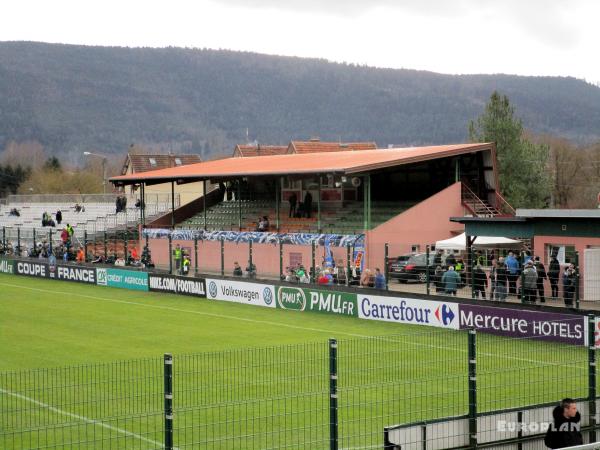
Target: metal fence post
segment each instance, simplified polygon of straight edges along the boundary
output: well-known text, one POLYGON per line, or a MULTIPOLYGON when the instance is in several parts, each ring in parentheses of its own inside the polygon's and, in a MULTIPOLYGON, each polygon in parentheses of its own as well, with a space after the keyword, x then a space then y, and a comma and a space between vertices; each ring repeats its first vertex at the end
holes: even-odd
POLYGON ((314 240, 311 243, 311 265, 312 269, 311 282, 315 283, 317 279, 316 270, 315 256, 316 250, 316 246, 314 240))
POLYGON ((52 244, 52 232, 51 228, 48 232, 49 250, 51 254, 53 249, 52 244))
POLYGON ((165 450, 173 450, 173 366, 173 360, 172 355, 166 353, 164 356, 164 414, 165 418, 164 427, 164 446, 165 450))
POLYGON ((596 365, 595 332, 595 316, 591 313, 588 317, 588 397, 589 419, 589 425, 592 427, 589 433, 589 442, 596 442, 596 433, 595 426, 597 425, 596 410, 596 365))
POLYGON ((429 267, 430 261, 430 247, 428 244, 426 247, 426 294, 430 296, 430 265, 429 267))
POLYGON ((4 225, 2 228, 2 238, 3 248, 5 252, 6 250, 6 228, 4 225))
POLYGON ((128 247, 129 237, 129 233, 128 229, 126 229, 124 235, 124 257, 125 263, 127 266, 129 262, 128 259, 128 247))
POLYGON ((108 249, 107 236, 107 232, 105 229, 103 235, 104 253, 104 257, 105 263, 108 256, 108 249))
POLYGON ((194 236, 194 261, 195 263, 194 272, 196 276, 198 273, 198 237, 196 236, 194 236))
POLYGON ((84 230, 84 262, 88 263, 88 254, 87 249, 88 239, 88 235, 87 230, 84 230))
POLYGON ((580 283, 579 260, 579 254, 576 250, 574 257, 575 269, 575 305, 576 309, 580 309, 580 283))
POLYGON ((279 249, 279 276, 280 280, 283 279, 283 243, 281 239, 281 238, 278 239, 279 249))
POLYGON ((172 238, 171 234, 169 234, 168 239, 168 244, 169 264, 169 274, 173 274, 173 255, 172 250, 173 252, 172 245, 172 238))
POLYGON ((525 303, 524 284, 524 272, 523 267, 521 267, 520 280, 520 293, 521 303, 525 303))
POLYGON ((220 242, 221 264, 221 276, 224 276, 225 271, 224 264, 224 239, 225 238, 221 237, 220 242))
POLYGON ((475 449, 477 446, 477 394, 476 359, 477 355, 476 348, 476 329, 470 329, 468 336, 468 397, 469 405, 468 418, 469 424, 469 444, 470 448, 475 449))
POLYGON ((329 401, 330 423, 330 450, 338 450, 338 411, 337 388, 337 340, 332 338, 329 341, 329 360, 330 390, 329 401))
POLYGON ((347 271, 346 282, 346 286, 349 286, 350 284, 351 269, 350 254, 350 244, 348 244, 346 245, 347 261, 347 271))
POLYGON ((253 249, 252 240, 249 240, 248 242, 249 246, 249 250, 248 248, 249 253, 249 257, 248 261, 249 263, 249 267, 251 268, 253 261, 253 249))
POLYGON ((34 251, 37 249, 36 242, 36 230, 34 227, 32 230, 33 243, 33 247, 34 251))
POLYGON ((385 268, 384 266, 385 282, 385 290, 389 290, 388 280, 389 274, 389 244, 385 242, 384 251, 384 260, 385 268))
POLYGON ((473 299, 475 299, 475 283, 474 270, 475 266, 473 248, 471 245, 470 250, 469 258, 470 260, 470 265, 471 297, 473 299))
POLYGON ((19 256, 19 258, 22 254, 21 247, 20 230, 20 227, 17 227, 17 246, 18 252, 17 256, 19 256))

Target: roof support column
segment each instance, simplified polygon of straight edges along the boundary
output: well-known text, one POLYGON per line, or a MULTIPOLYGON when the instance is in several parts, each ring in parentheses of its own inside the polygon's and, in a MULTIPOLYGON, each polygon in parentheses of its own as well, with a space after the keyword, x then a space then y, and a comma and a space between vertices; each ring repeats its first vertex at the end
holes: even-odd
POLYGON ((317 229, 318 233, 321 233, 321 190, 322 174, 318 174, 318 183, 317 204, 317 229))
POLYGON ((363 214, 364 224, 363 228, 367 231, 371 228, 371 190, 370 175, 366 174, 363 178, 363 214))
POLYGON ((276 178, 275 188, 276 204, 276 229, 278 233, 280 230, 280 212, 281 190, 281 186, 283 178, 281 177, 277 177, 279 178, 276 178))
POLYGON ((145 227, 146 223, 146 219, 145 198, 145 183, 142 182, 140 186, 141 202, 140 201, 141 213, 141 219, 142 227, 145 227))
POLYGON ((242 229, 242 214, 241 193, 241 181, 239 178, 237 181, 237 191, 236 195, 238 203, 238 212, 239 230, 241 233, 242 229))
POLYGON ((171 181, 171 213, 172 211, 171 220, 171 228, 174 229, 175 227, 174 207, 175 203, 174 186, 174 181, 171 181))
POLYGON ((207 228, 207 207, 206 200, 207 190, 207 186, 206 179, 203 179, 203 207, 204 225, 204 229, 206 232, 207 228))
POLYGON ((460 180, 460 157, 456 157, 455 160, 455 182, 459 182, 460 180))

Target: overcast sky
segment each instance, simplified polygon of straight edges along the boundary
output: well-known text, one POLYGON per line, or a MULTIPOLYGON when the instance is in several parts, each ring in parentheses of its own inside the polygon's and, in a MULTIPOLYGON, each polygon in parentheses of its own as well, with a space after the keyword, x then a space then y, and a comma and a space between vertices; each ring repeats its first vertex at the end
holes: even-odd
POLYGON ((241 50, 272 54, 323 58, 334 61, 357 63, 380 67, 419 69, 445 73, 505 73, 527 75, 555 75, 572 76, 600 84, 600 0, 205 0, 136 1, 126 0, 6 0, 1 7, 0 41, 25 40, 74 44, 159 47, 172 46, 241 50))

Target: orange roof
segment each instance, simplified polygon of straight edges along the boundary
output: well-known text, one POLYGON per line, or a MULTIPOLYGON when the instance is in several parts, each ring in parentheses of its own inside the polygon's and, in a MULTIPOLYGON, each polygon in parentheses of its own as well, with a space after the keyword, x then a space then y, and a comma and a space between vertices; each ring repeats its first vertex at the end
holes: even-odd
POLYGON ((180 155, 162 154, 133 154, 129 153, 125 161, 122 171, 122 173, 126 173, 128 165, 131 164, 133 173, 138 173, 161 169, 184 165, 197 163, 201 162, 201 158, 197 155, 189 154, 180 155))
POLYGON ((291 141, 289 147, 288 153, 294 153, 298 154, 305 153, 314 153, 333 152, 348 151, 371 150, 377 149, 376 142, 362 142, 346 143, 324 142, 317 140, 312 140, 310 141, 291 141))
POLYGON ((454 156, 462 154, 488 150, 495 152, 494 144, 489 143, 476 143, 438 146, 380 149, 373 150, 328 152, 316 155, 312 153, 292 154, 239 158, 229 158, 204 162, 190 165, 110 178, 115 184, 132 184, 138 182, 158 183, 168 181, 185 181, 216 178, 232 178, 248 176, 281 175, 327 173, 354 174, 364 173, 383 168, 454 156))
POLYGON ((283 154, 287 153, 288 146, 262 145, 237 145, 234 150, 233 157, 242 157, 265 156, 283 154))

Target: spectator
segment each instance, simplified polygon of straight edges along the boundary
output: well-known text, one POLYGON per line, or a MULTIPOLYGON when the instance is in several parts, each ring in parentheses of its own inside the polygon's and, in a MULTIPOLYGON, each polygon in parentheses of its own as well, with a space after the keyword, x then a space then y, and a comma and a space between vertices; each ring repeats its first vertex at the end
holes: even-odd
POLYGON ((74 207, 75 212, 78 213, 82 212, 82 206, 78 203, 76 203, 74 207))
POLYGON ((257 275, 257 269, 255 264, 250 260, 248 261, 248 265, 246 268, 246 273, 248 278, 251 279, 255 279, 257 275))
POLYGON ((295 217, 296 211, 297 199, 298 201, 297 196, 295 192, 292 192, 288 199, 288 200, 290 204, 289 216, 290 218, 295 217))
POLYGON ((506 267, 504 257, 499 257, 496 269, 495 286, 495 299, 501 301, 505 301, 507 296, 507 291, 508 275, 506 267))
POLYGON ((580 423, 581 418, 580 414, 577 410, 577 406, 574 400, 570 398, 565 398, 553 410, 553 419, 546 433, 544 441, 545 445, 551 449, 558 449, 576 446, 584 444, 580 428, 580 423))
POLYGON ((445 262, 446 267, 453 266, 456 264, 456 259, 454 254, 453 253, 449 253, 451 254, 447 255, 445 262))
POLYGON ((457 288, 461 281, 459 274, 455 271, 453 266, 449 266, 447 271, 442 277, 442 283, 444 284, 445 294, 457 296, 457 288))
POLYGON ((306 218, 310 218, 311 217, 312 205, 312 195, 308 190, 305 195, 304 201, 303 204, 304 213, 306 218))
POLYGON ((442 262, 443 250, 439 249, 441 250, 437 250, 433 261, 434 266, 441 266, 442 264, 442 262))
POLYGON ((94 264, 99 263, 103 263, 103 256, 99 255, 97 255, 91 262, 94 264))
POLYGON ((445 290, 444 284, 442 281, 443 276, 445 272, 445 271, 441 265, 437 265, 435 270, 433 278, 433 282, 436 288, 436 293, 440 294, 444 292, 445 290))
POLYGON ((318 278, 316 282, 320 285, 328 285, 329 283, 328 277, 326 276, 327 272, 325 269, 318 278))
POLYGON ((134 246, 132 246, 130 252, 130 259, 135 262, 139 260, 139 255, 136 247, 134 246))
POLYGON ((534 266, 536 270, 537 274, 537 295, 541 303, 545 303, 544 281, 547 277, 544 265, 541 261, 539 256, 534 257, 534 266))
POLYGON ((80 263, 84 263, 85 261, 85 252, 82 246, 80 246, 77 252, 76 259, 77 262, 80 263))
POLYGON ((174 248, 173 252, 175 263, 175 268, 176 272, 179 272, 181 267, 182 257, 182 250, 180 244, 177 244, 175 250, 174 248))
POLYGON ((498 262, 495 258, 491 260, 491 266, 489 280, 490 278, 490 300, 495 300, 496 278, 498 263, 498 262))
POLYGON ((189 255, 186 253, 185 252, 183 256, 182 267, 182 274, 184 275, 188 275, 189 273, 191 263, 189 255))
POLYGON ((574 265, 572 263, 568 265, 563 274, 563 293, 565 306, 569 307, 573 306, 573 299, 575 291, 576 285, 576 273, 574 265))
POLYGON ((386 281, 385 276, 384 276, 379 268, 376 268, 375 271, 374 286, 376 289, 380 289, 382 290, 386 289, 386 281))
POLYGON ((373 283, 371 278, 372 278, 370 269, 366 268, 361 274, 360 279, 360 286, 363 287, 373 287, 373 283))
POLYGON ((306 271, 304 267, 300 265, 296 271, 296 276, 298 277, 298 281, 301 283, 306 284, 310 283, 310 279, 306 273, 306 271))
POLYGON ((561 271, 560 264, 555 254, 553 254, 549 265, 548 278, 550 282, 551 290, 551 295, 552 299, 558 299, 558 283, 561 271))
POLYGON ((20 213, 18 209, 16 208, 12 208, 9 213, 10 216, 13 216, 20 217, 20 213))
POLYGON ((525 265, 523 272, 523 287, 524 301, 527 303, 535 303, 536 295, 537 281, 538 277, 532 260, 530 258, 525 265))
POLYGON ((121 197, 119 196, 118 195, 115 201, 116 211, 117 215, 122 210, 122 206, 121 197))
POLYGON ((519 262, 514 255, 515 254, 511 251, 506 259, 505 264, 508 272, 509 294, 517 295, 517 280, 519 276, 520 272, 519 262))
POLYGON ((292 268, 288 267, 286 269, 286 274, 284 277, 284 281, 293 283, 298 282, 298 279, 292 268))
POLYGON ((242 277, 243 275, 242 269, 238 262, 236 261, 235 260, 234 265, 233 276, 238 277, 242 277))
POLYGON ((145 202, 140 198, 139 197, 136 201, 135 206, 137 208, 145 208, 145 202))
POLYGON ((66 245, 69 239, 69 235, 66 226, 61 232, 60 236, 62 241, 63 245, 66 245))
POLYGON ((473 271, 473 298, 478 299, 480 293, 483 300, 487 299, 486 298, 487 281, 487 274, 483 269, 481 263, 478 262, 476 266, 473 271))

